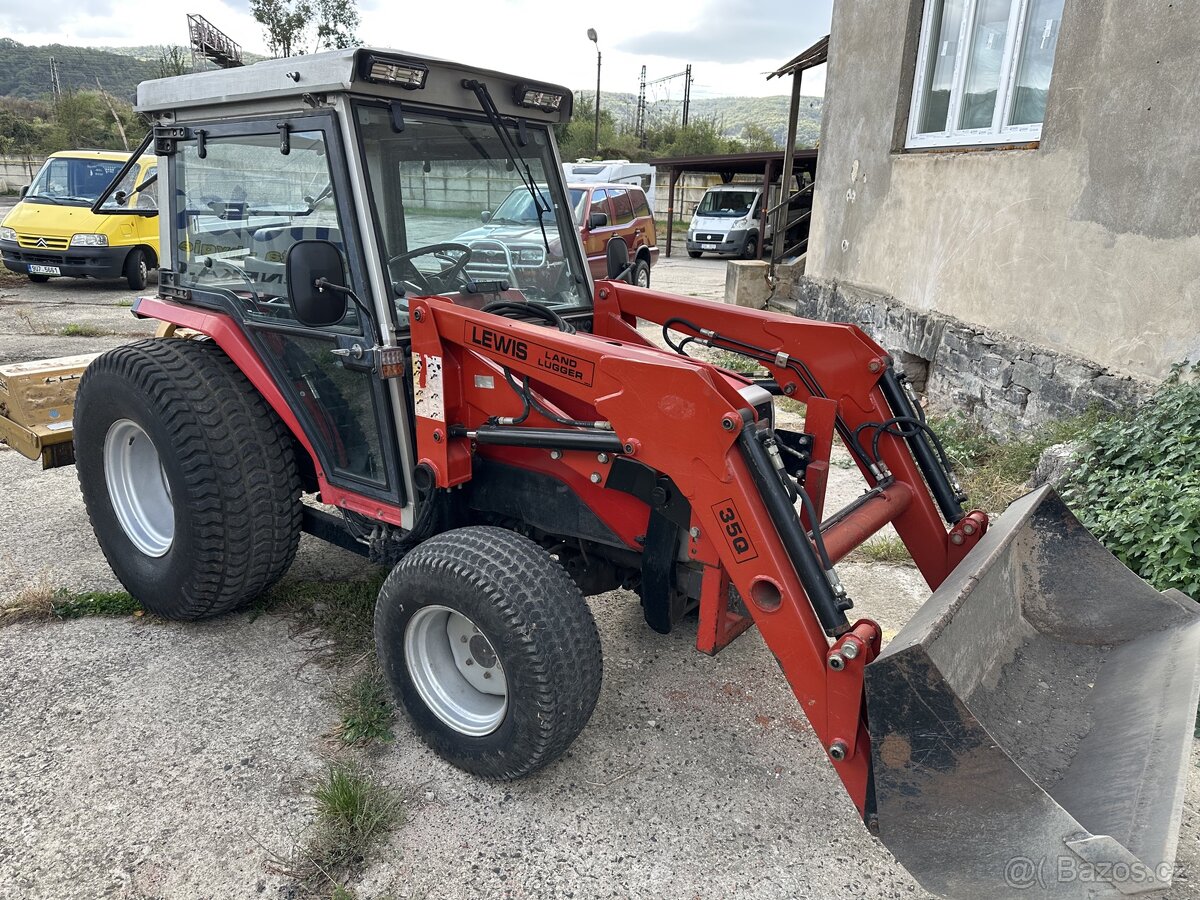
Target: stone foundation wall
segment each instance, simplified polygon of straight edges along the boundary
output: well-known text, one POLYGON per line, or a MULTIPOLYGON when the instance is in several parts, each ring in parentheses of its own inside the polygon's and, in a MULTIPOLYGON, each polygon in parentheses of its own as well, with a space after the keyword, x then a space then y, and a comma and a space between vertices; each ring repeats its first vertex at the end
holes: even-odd
POLYGON ((1015 337, 964 322, 939 312, 915 310, 888 296, 845 283, 805 276, 799 279, 792 293, 796 303, 795 313, 803 317, 856 324, 888 350, 935 412, 962 412, 999 437, 1026 430, 1098 407, 1111 411, 1128 410, 1151 392, 1155 384, 1115 374, 1095 362, 1043 348, 1015 337))

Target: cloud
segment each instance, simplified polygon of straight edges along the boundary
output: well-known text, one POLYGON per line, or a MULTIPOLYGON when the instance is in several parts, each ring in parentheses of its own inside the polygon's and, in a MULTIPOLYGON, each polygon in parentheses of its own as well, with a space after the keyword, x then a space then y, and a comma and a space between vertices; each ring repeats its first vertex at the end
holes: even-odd
POLYGON ((803 0, 799 3, 765 3, 760 0, 716 0, 694 15, 693 21, 703 22, 683 31, 654 31, 628 38, 617 43, 618 49, 631 54, 648 55, 690 62, 736 63, 761 59, 777 60, 783 63, 829 32, 833 0, 803 0))
POLYGON ((115 0, 94 0, 88 4, 86 8, 79 8, 69 11, 60 10, 56 15, 48 14, 48 10, 43 6, 23 0, 0 0, 0 23, 4 24, 5 28, 0 28, 0 33, 9 28, 16 33, 35 33, 45 31, 49 19, 54 19, 56 24, 71 23, 93 19, 103 19, 117 16, 117 5, 115 0))

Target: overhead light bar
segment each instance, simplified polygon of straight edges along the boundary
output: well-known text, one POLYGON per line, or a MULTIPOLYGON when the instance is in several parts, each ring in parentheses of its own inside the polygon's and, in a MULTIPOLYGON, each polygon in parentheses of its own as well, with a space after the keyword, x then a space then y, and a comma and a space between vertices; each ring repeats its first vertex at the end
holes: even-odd
POLYGON ((541 87, 521 84, 514 89, 514 102, 518 105, 523 107, 537 109, 547 113, 558 112, 565 98, 562 94, 547 90, 541 87))
POLYGON ((360 68, 361 77, 367 81, 380 84, 392 84, 408 90, 424 89, 429 72, 428 67, 423 64, 379 57, 371 55, 365 58, 360 68))

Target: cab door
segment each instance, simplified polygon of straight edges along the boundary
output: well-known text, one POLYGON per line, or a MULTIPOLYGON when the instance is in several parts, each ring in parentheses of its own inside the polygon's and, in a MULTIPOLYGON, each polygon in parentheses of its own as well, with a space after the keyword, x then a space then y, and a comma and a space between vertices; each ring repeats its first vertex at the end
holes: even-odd
POLYGON ((202 134, 176 141, 169 159, 171 196, 168 282, 193 304, 216 309, 236 318, 272 374, 316 452, 326 478, 336 486, 398 506, 405 502, 390 400, 368 354, 356 363, 352 347, 370 348, 378 344, 379 326, 371 314, 349 302, 342 320, 328 327, 310 327, 297 320, 289 303, 286 264, 288 252, 300 240, 332 243, 343 260, 343 281, 372 309, 371 294, 339 132, 332 112, 284 119, 205 125, 202 134))

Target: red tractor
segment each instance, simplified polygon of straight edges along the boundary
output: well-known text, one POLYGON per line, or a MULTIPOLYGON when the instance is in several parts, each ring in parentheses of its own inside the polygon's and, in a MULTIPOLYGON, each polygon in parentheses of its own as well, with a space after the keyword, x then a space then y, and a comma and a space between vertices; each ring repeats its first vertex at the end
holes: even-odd
POLYGON ((965 506, 942 447, 886 352, 857 328, 692 300, 628 284, 627 247, 611 242, 609 279, 592 283, 562 178, 552 127, 569 119, 572 93, 563 88, 409 54, 353 49, 143 83, 138 96, 158 159, 163 257, 158 296, 137 301, 134 314, 189 331, 104 352, 84 372, 75 410, 75 457, 88 512, 111 568, 146 609, 179 620, 211 616, 244 605, 286 573, 305 530, 393 568, 378 597, 375 632, 380 662, 417 731, 445 759, 483 777, 515 779, 555 760, 579 734, 597 701, 603 655, 585 596, 622 585, 639 591, 648 627, 665 633, 698 611, 697 649, 712 655, 757 625, 866 825, 929 890, 949 897, 1114 896, 1169 884, 1200 682, 1200 621, 1194 604, 1178 592, 1158 593, 1109 556, 1048 488, 1016 501, 998 522, 965 506), (876 622, 856 616, 835 564, 888 523, 896 527, 934 595, 886 648, 876 622), (489 281, 473 278, 472 249, 453 240, 469 219, 516 189, 528 191, 539 220, 517 246, 491 247, 489 281), (1030 887, 1005 883, 1006 861, 1065 857, 1105 874, 1099 879, 1030 887), (866 481, 866 492, 844 510, 824 509, 833 441, 844 443, 866 481), (740 355, 762 367, 764 377, 739 375, 689 354, 700 345, 740 355), (775 396, 806 404, 803 432, 775 426, 775 396), (533 265, 548 276, 531 282, 508 270, 533 265), (665 348, 638 329, 659 327, 665 348))

